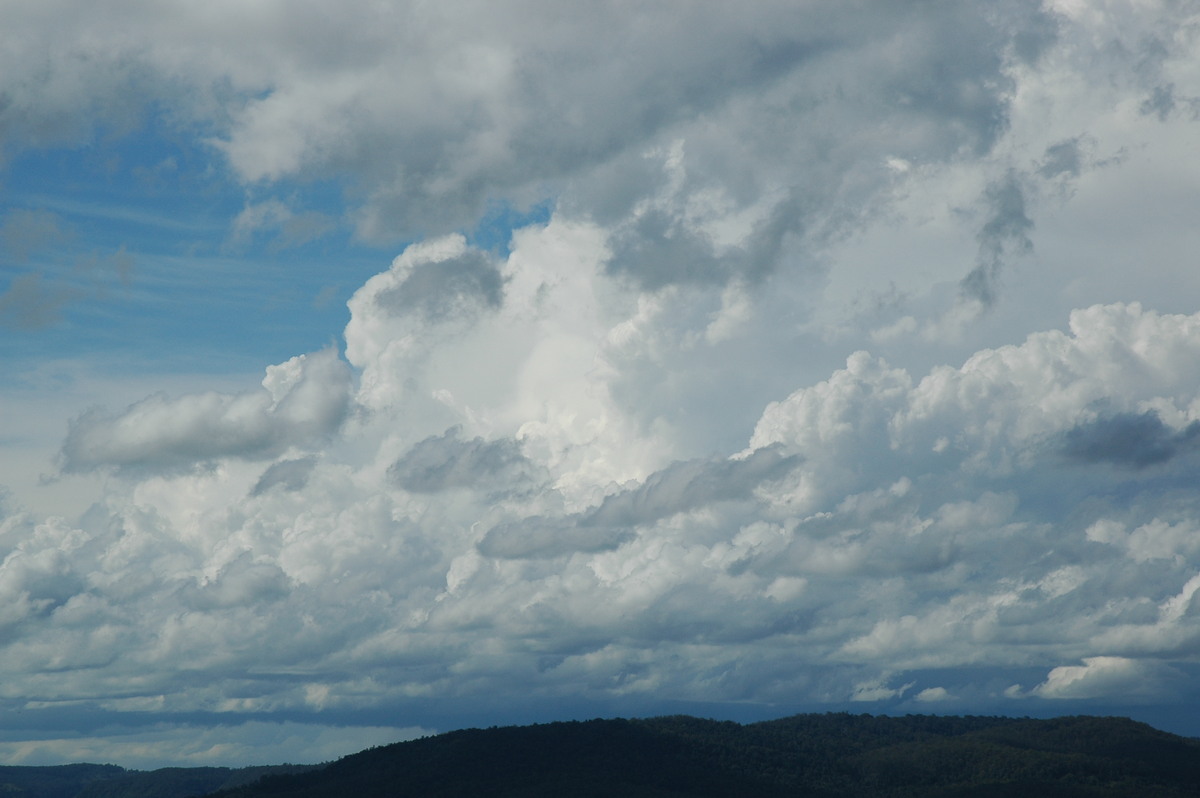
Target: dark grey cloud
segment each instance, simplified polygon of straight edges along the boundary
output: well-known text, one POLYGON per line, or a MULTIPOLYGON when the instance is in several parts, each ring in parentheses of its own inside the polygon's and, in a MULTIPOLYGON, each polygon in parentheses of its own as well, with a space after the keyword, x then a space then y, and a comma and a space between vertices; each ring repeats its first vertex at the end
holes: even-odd
MULTIPOLYGON (((890 189, 891 177, 880 165, 891 155, 931 164, 969 153, 987 153, 1008 126, 1012 81, 1006 69, 1012 59, 1031 60, 1054 39, 1055 19, 1036 3, 1017 0, 984 14, 972 6, 940 6, 935 14, 919 3, 872 6, 767 2, 736 10, 707 5, 672 10, 645 4, 624 11, 602 4, 572 13, 571 24, 535 1, 521 14, 478 9, 479 41, 469 54, 450 47, 427 54, 435 64, 455 67, 425 70, 426 82, 377 84, 369 77, 328 94, 312 95, 285 72, 270 91, 248 100, 227 131, 225 151, 245 179, 270 181, 295 174, 355 176, 360 234, 387 240, 467 228, 496 199, 520 205, 557 195, 572 215, 624 226, 612 268, 647 287, 753 278, 779 268, 779 241, 788 234, 815 239, 845 233, 890 189), (730 214, 746 211, 769 217, 751 237, 767 245, 715 247, 703 229, 684 224, 690 198, 719 196, 730 214), (660 162, 647 154, 670 146, 686 140, 682 179, 663 209, 641 212, 665 188, 660 162), (457 80, 459 59, 490 79, 457 80), (293 133, 284 147, 267 148, 284 122, 293 133), (511 19, 544 17, 546 29, 513 26, 511 19), (412 105, 431 95, 438 96, 438 114, 412 105)), ((394 54, 364 50, 369 61, 391 65, 377 73, 406 75, 405 60, 427 51, 427 42, 404 42, 405 30, 394 54)), ((384 12, 377 23, 382 31, 397 21, 384 12)))
POLYGON ((287 575, 275 564, 256 563, 248 552, 244 552, 213 576, 185 586, 181 591, 180 600, 186 606, 195 610, 206 611, 247 606, 259 608, 287 597, 291 586, 287 575))
POLYGON ((764 218, 755 225, 747 243, 731 246, 718 246, 706 232, 689 228, 677 217, 662 209, 655 209, 642 214, 614 234, 608 271, 631 278, 643 289, 654 290, 669 285, 723 285, 734 278, 753 283, 766 278, 777 266, 786 235, 800 236, 815 209, 807 206, 803 192, 791 191, 787 198, 777 203, 764 218))
POLYGON ((1193 422, 1179 431, 1167 426, 1155 410, 1139 414, 1123 413, 1104 417, 1076 426, 1063 434, 1062 453, 1074 460, 1084 462, 1105 462, 1139 469, 1166 462, 1183 453, 1195 448, 1200 441, 1200 422, 1193 422))
POLYGON ((1147 116, 1154 116, 1161 122, 1166 122, 1176 111, 1181 109, 1185 110, 1193 121, 1200 118, 1200 97, 1179 95, 1174 84, 1169 82, 1155 87, 1139 106, 1140 113, 1147 116))
POLYGON ((612 494, 591 510, 555 519, 538 517, 499 524, 490 529, 477 547, 485 555, 504 558, 551 558, 574 552, 590 552, 611 550, 634 537, 637 529, 673 515, 719 503, 751 500, 756 487, 783 477, 799 464, 800 458, 783 454, 782 447, 770 446, 756 451, 742 459, 698 460, 679 462, 651 475, 638 486, 612 494))
POLYGON ((736 258, 718 256, 713 250, 713 244, 704 234, 690 230, 680 225, 664 211, 656 210, 643 215, 616 237, 613 246, 614 251, 609 266, 611 272, 633 276, 644 288, 655 289, 671 284, 722 284, 738 270, 736 258))
POLYGON ((781 447, 769 446, 757 450, 743 459, 696 460, 679 462, 651 475, 637 488, 619 492, 605 499, 596 509, 585 516, 582 523, 603 526, 631 526, 651 523, 674 514, 695 509, 718 502, 749 500, 758 485, 782 478, 800 463, 799 457, 784 454, 781 447))
MULTIPOLYGON (((685 139, 689 152, 676 206, 715 191, 733 214, 754 209, 769 196, 778 207, 753 237, 768 240, 740 251, 714 248, 701 231, 679 229, 680 206, 669 225, 650 216, 633 225, 613 267, 650 287, 760 276, 779 268, 782 237, 838 235, 852 226, 892 185, 879 164, 891 155, 927 164, 989 151, 1009 124, 1013 60, 1031 63, 1056 39, 1057 17, 1032 0, 957 5, 761 2, 745 7, 594 4, 565 16, 553 3, 527 0, 454 15, 435 7, 382 4, 334 18, 301 3, 281 26, 272 12, 239 12, 226 23, 239 31, 234 44, 202 14, 162 19, 133 4, 117 4, 96 20, 80 14, 63 26, 49 24, 53 11, 23 13, 29 34, 0 89, 12 96, 0 113, 0 126, 65 117, 60 127, 90 137, 95 119, 136 118, 139 107, 158 101, 170 121, 206 124, 237 175, 266 192, 290 179, 347 181, 360 236, 389 242, 469 229, 494 201, 521 205, 559 196, 571 212, 606 224, 624 220, 663 187, 659 165, 645 154, 685 139), (95 29, 152 32, 156 48, 132 47, 138 36, 104 38, 95 29), (59 54, 58 72, 32 67, 52 43, 59 54)), ((494 300, 500 292, 492 276, 459 274, 459 290, 494 300)), ((326 221, 309 217, 282 232, 283 245, 320 234, 326 221)), ((448 310, 443 301, 414 302, 435 316, 448 310)), ((428 295, 420 283, 440 280, 414 274, 413 292, 428 295)), ((48 141, 64 134, 46 131, 31 138, 48 141)))
POLYGON ((1074 178, 1079 176, 1084 166, 1084 157, 1081 145, 1081 137, 1074 137, 1046 147, 1042 161, 1037 170, 1038 175, 1047 179, 1053 179, 1063 176, 1074 178))
POLYGON ((476 547, 485 556, 501 559, 550 559, 575 553, 591 553, 614 550, 635 536, 635 530, 628 527, 614 527, 580 522, 578 518, 555 518, 531 517, 519 521, 500 523, 490 529, 476 547))
POLYGON ((1144 115, 1154 115, 1161 121, 1165 121, 1176 108, 1176 100, 1174 94, 1174 84, 1167 84, 1154 87, 1149 97, 1142 102, 1138 110, 1144 115))
POLYGON ((960 289, 965 296, 979 302, 985 307, 991 307, 997 300, 1001 273, 1010 260, 1031 253, 1034 246, 1030 237, 1034 224, 1027 211, 1026 192, 1019 173, 1011 169, 1002 179, 992 182, 985 191, 984 196, 987 217, 977 236, 979 246, 975 268, 960 282, 960 289))
MULTIPOLYGON (((647 175, 658 162, 652 158, 618 158, 597 171, 585 198, 573 189, 565 196, 567 212, 592 212, 603 222, 617 224, 610 269, 652 290, 670 284, 722 284, 732 279, 756 282, 786 264, 792 269, 812 262, 805 254, 862 227, 894 183, 884 161, 897 157, 924 164, 945 161, 966 152, 987 153, 1010 124, 1005 48, 991 46, 1030 27, 1040 32, 1026 43, 1030 59, 1053 39, 1054 24, 1021 4, 1022 13, 1000 14, 987 20, 961 9, 936 18, 897 11, 887 31, 877 28, 880 19, 862 20, 856 35, 834 26, 823 41, 776 78, 753 87, 732 104, 713 108, 713 123, 673 130, 682 144, 656 188, 647 175), (752 230, 742 242, 717 244, 696 217, 695 198, 718 196, 730 210, 745 211, 755 206, 752 230), (878 46, 859 53, 860 37, 876 40, 878 46), (790 236, 796 252, 784 245, 790 236)), ((994 243, 1000 222, 993 221, 983 235, 994 243)), ((662 152, 670 140, 665 132, 655 142, 662 152)), ((980 263, 999 257, 985 250, 980 263)), ((993 206, 1007 197, 988 198, 993 206)))
POLYGON ((286 491, 296 491, 304 488, 316 464, 316 457, 295 458, 274 463, 267 468, 260 477, 251 492, 251 496, 259 496, 276 487, 280 488, 286 491))
POLYGON ((503 300, 504 281, 496 265, 482 251, 471 249, 457 257, 441 261, 420 263, 413 267, 401 284, 378 293, 376 300, 380 306, 395 314, 413 314, 429 322, 445 321, 480 308, 497 308, 503 300))
POLYGON ((494 488, 504 483, 527 479, 532 465, 521 452, 519 442, 509 439, 486 441, 478 437, 466 441, 459 439, 460 427, 453 427, 440 436, 427 438, 417 443, 388 469, 389 476, 393 482, 408 491, 418 493, 434 493, 453 488, 494 488))

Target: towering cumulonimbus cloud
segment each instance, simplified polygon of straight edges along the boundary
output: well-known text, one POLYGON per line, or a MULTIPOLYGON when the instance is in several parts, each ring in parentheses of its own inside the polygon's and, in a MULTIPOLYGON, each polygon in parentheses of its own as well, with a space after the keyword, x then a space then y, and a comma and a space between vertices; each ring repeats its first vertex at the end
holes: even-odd
POLYGON ((255 683, 254 706, 353 710, 365 701, 403 702, 412 695, 571 695, 590 700, 642 695, 771 702, 796 693, 847 701, 922 695, 921 702, 988 690, 996 669, 1012 669, 1008 700, 1096 697, 1147 674, 1146 695, 1159 696, 1181 677, 1172 660, 1192 653, 1200 635, 1189 606, 1200 509, 1180 483, 1200 462, 1190 442, 1200 409, 1200 317, 1154 313, 1132 303, 1074 311, 1067 331, 1046 331, 919 376, 860 351, 832 375, 765 407, 743 453, 709 459, 665 460, 610 389, 619 375, 604 364, 614 343, 646 334, 615 311, 641 312, 616 298, 598 302, 607 252, 556 285, 545 281, 562 240, 597 244, 594 232, 551 224, 522 232, 510 256, 492 266, 458 238, 414 246, 355 296, 347 338, 356 376, 329 350, 270 369, 262 395, 185 397, 135 406, 119 417, 81 417, 63 450, 65 464, 126 472, 130 497, 79 529, 50 524, 8 530, 19 542, 0 570, 15 639, 2 653, 19 691, 50 688, 19 663, 55 641, 73 641, 55 695, 87 694, 114 708, 106 686, 157 662, 152 690, 179 712, 255 683), (543 395, 539 375, 547 357, 554 368, 574 362, 578 383, 543 395), (502 333, 506 365, 483 383, 446 362, 488 364, 502 333), (127 437, 132 418, 177 418, 173 435, 127 437), (506 288, 500 303, 472 277, 485 267, 506 288), (452 264, 444 280, 412 282, 412 275, 439 262, 452 264), (223 450, 215 431, 266 430, 223 450), (633 469, 620 474, 608 454, 620 445, 633 469), (276 681, 248 675, 274 669, 303 676, 276 681), (185 677, 163 669, 175 661, 189 663, 185 677), (548 353, 546 329, 559 331, 558 347, 548 353), (108 662, 102 652, 114 645, 125 655, 108 662), (200 638, 222 643, 201 652, 200 638))

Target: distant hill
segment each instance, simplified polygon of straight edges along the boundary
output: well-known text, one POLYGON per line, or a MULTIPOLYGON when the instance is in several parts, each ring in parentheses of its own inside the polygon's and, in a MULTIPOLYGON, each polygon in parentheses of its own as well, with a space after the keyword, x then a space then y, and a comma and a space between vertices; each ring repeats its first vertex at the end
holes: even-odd
POLYGON ((1029 796, 1167 798, 1171 796, 1200 796, 1200 741, 1175 736, 1124 718, 1072 717, 1044 720, 991 717, 879 716, 826 713, 744 725, 678 716, 639 720, 599 720, 459 731, 363 751, 308 773, 270 776, 252 785, 216 793, 221 798, 382 798, 464 796, 618 796, 666 798, 670 796, 920 796, 924 798, 1029 796))
POLYGON ((1179 737, 1124 718, 1072 717, 1043 720, 990 717, 881 716, 824 713, 744 725, 680 716, 635 720, 599 720, 459 731, 367 750, 323 766, 279 766, 256 768, 170 768, 135 772, 111 765, 80 764, 54 767, 0 767, 0 798, 373 798, 473 796, 536 798, 540 796, 663 798, 690 796, 782 796, 914 798, 1043 798, 1167 798, 1200 795, 1200 741, 1179 737))
POLYGON ((85 786, 95 781, 117 778, 125 774, 126 770, 113 765, 74 764, 62 766, 42 767, 18 766, 0 766, 0 796, 15 796, 21 798, 75 798, 85 786))
POLYGON ((313 769, 317 766, 284 765, 264 767, 230 768, 217 767, 167 768, 151 771, 132 771, 113 765, 73 764, 61 766, 0 766, 0 798, 190 798, 250 783, 270 774, 297 773, 313 769))

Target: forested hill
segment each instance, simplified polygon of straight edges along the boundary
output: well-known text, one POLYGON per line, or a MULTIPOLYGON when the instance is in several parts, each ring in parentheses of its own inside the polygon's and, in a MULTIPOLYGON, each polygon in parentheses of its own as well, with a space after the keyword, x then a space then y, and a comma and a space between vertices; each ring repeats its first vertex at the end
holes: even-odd
POLYGON ((1044 720, 985 717, 878 717, 866 715, 806 715, 747 725, 677 716, 644 720, 603 720, 459 731, 367 750, 308 773, 269 777, 254 785, 218 793, 221 798, 281 798, 461 796, 948 796, 1139 796, 1200 796, 1200 741, 1178 737, 1123 718, 1072 717, 1044 720))
POLYGON ((71 765, 55 767, 0 767, 0 796, 15 798, 290 798, 388 798, 452 796, 656 796, 887 796, 1069 798, 1080 796, 1200 796, 1200 741, 1178 737, 1123 718, 1072 717, 1044 720, 986 717, 880 716, 825 713, 745 725, 678 716, 638 720, 602 720, 459 731, 359 752, 324 767, 282 766, 259 768, 169 768, 138 773, 110 765, 71 765))
POLYGON ((214 767, 167 768, 150 771, 132 771, 114 765, 73 764, 58 766, 0 766, 0 798, 190 798, 256 781, 269 774, 296 773, 314 769, 312 765, 286 765, 236 768, 214 767))

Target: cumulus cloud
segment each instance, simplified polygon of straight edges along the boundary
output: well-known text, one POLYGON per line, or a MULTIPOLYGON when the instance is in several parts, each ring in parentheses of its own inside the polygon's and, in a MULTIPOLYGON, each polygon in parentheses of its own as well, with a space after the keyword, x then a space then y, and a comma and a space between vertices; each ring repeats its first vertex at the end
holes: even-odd
POLYGON ((1035 687, 1033 692, 1040 697, 1055 699, 1082 699, 1118 695, 1142 698, 1154 697, 1161 694, 1171 680, 1183 676, 1180 672, 1162 663, 1140 661, 1119 657, 1105 656, 1085 657, 1081 666, 1060 666, 1053 669, 1044 682, 1035 687))
MULTIPOLYGON (((775 701, 798 690, 844 702, 937 701, 987 689, 969 680, 975 666, 1050 669, 1044 685, 1012 695, 1029 699, 1119 697, 1137 680, 1166 696, 1176 671, 1167 658, 1198 650, 1200 631, 1191 612, 1194 500, 1148 469, 1112 469, 1100 455, 1064 468, 1062 440, 1120 414, 1145 414, 1187 430, 1197 410, 1197 318, 1116 305, 1076 311, 1067 331, 1048 331, 917 378, 861 352, 830 377, 766 408, 745 452, 732 457, 683 460, 583 493, 577 487, 593 473, 585 461, 544 448, 541 428, 483 437, 512 395, 495 394, 448 431, 416 439, 383 433, 405 413, 379 408, 340 427, 339 444, 318 457, 284 458, 264 470, 244 461, 281 445, 203 451, 219 468, 137 479, 134 502, 107 510, 84 530, 43 526, 4 561, 10 616, 23 632, 3 656, 12 673, 67 640, 62 667, 99 669, 85 680, 64 677, 52 695, 86 694, 114 708, 124 705, 109 686, 149 663, 189 662, 187 679, 159 671, 143 689, 180 711, 216 700, 228 710, 351 712, 367 703, 443 694, 581 695, 596 700, 635 695, 775 701), (255 677, 252 695, 233 698, 244 670, 303 674, 299 680, 255 677), (119 644, 132 665, 103 664, 106 650, 119 644), (955 673, 953 690, 914 674, 955 673), (1085 665, 1058 665, 1082 650, 1085 665), (798 687, 796 667, 812 681, 798 687)), ((281 399, 315 371, 344 374, 332 352, 291 365, 292 380, 267 380, 281 399)), ((48 687, 30 671, 9 687, 9 697, 48 687)), ((383 371, 380 379, 411 380, 409 373, 383 371)), ((443 344, 461 354, 461 338, 443 344)))
POLYGON ((414 314, 430 322, 438 322, 469 311, 473 306, 498 307, 502 300, 502 277, 484 254, 476 250, 465 250, 458 257, 439 261, 414 264, 398 284, 376 294, 375 299, 387 312, 397 315, 414 314))
MULTIPOLYGON (((1030 61, 1053 39, 1054 19, 1032 2, 1013 1, 986 15, 965 7, 928 14, 915 7, 763 2, 746 9, 695 8, 681 14, 644 3, 628 11, 602 5, 564 17, 553 4, 532 0, 456 13, 422 6, 358 3, 333 18, 316 3, 248 10, 234 5, 148 13, 136 3, 119 3, 101 16, 55 13, 56 5, 22 12, 12 23, 28 33, 6 62, 4 126, 12 147, 89 139, 98 121, 125 128, 137 123, 144 103, 157 101, 177 121, 204 124, 235 173, 248 185, 267 186, 296 178, 350 178, 360 235, 387 240, 449 232, 475 219, 490 200, 528 204, 570 183, 589 187, 568 192, 580 211, 605 222, 626 219, 627 245, 615 264, 647 284, 716 280, 773 269, 784 235, 823 235, 842 225, 852 205, 888 189, 884 172, 865 165, 888 154, 923 161, 988 150, 1006 127, 1009 59, 1030 61), (668 186, 656 162, 643 156, 685 137, 689 144, 668 186), (737 227, 740 214, 757 234, 728 252, 716 227, 737 227), (54 68, 37 69, 49 51, 54 68)), ((248 207, 243 223, 281 221, 270 200, 248 207)))
POLYGON ((490 529, 479 543, 479 550, 487 555, 507 558, 552 557, 575 551, 591 552, 615 549, 634 535, 637 528, 655 524, 662 519, 725 502, 751 500, 757 486, 784 477, 796 464, 796 459, 782 456, 776 448, 767 448, 735 460, 679 462, 649 476, 636 487, 610 494, 598 505, 583 512, 556 519, 538 517, 505 522, 490 529))
POLYGON ((537 559, 552 558, 577 552, 590 553, 614 550, 633 536, 635 532, 628 526, 615 527, 583 522, 576 518, 552 519, 532 517, 513 522, 505 522, 490 528, 478 544, 478 550, 486 556, 507 559, 537 559))
POLYGON ((349 407, 349 371, 333 349, 301 356, 268 368, 261 390, 237 395, 206 393, 173 399, 160 395, 147 398, 117 414, 94 409, 73 421, 59 456, 63 472, 72 473, 110 466, 126 469, 145 467, 184 467, 223 457, 265 459, 278 455, 292 445, 303 446, 335 431, 345 417, 349 407))
POLYGON ((389 468, 389 475, 401 488, 418 493, 433 493, 454 488, 479 488, 521 479, 533 466, 523 455, 518 444, 510 440, 486 441, 478 437, 468 441, 458 440, 459 428, 452 428, 441 436, 424 439, 416 444, 389 468))
POLYGON ((930 703, 954 700, 954 696, 947 691, 946 688, 938 686, 929 688, 922 690, 914 696, 914 700, 919 702, 930 703))
POLYGON ((271 465, 265 470, 252 490, 252 495, 259 495, 275 487, 290 491, 300 490, 305 486, 316 464, 316 458, 312 457, 282 460, 271 465))
POLYGON ((676 463, 647 477, 638 487, 610 495, 593 511, 587 514, 587 523, 628 526, 652 523, 662 518, 720 502, 749 499, 760 484, 781 478, 797 465, 797 458, 784 456, 778 447, 765 447, 739 459, 719 461, 697 461, 676 463))
POLYGON ((1168 461, 1181 452, 1191 448, 1193 439, 1200 435, 1200 422, 1191 422, 1185 428, 1177 431, 1166 425, 1154 410, 1139 414, 1119 414, 1086 422, 1067 431, 1064 436, 1063 452, 1069 457, 1081 461, 1103 461, 1140 468, 1168 461))
MULTIPOLYGON (((1138 179, 1192 192, 1182 166, 1146 173, 1157 143, 1186 154, 1195 143, 1179 108, 1195 92, 1194 29, 1165 6, 1014 2, 981 5, 765 2, 733 6, 596 5, 569 13, 543 2, 469 7, 231 3, 149 11, 136 2, 66 14, 53 2, 12 11, 29 35, 0 55, 0 130, 9 149, 88 140, 99 126, 133 125, 151 99, 176 129, 197 127, 248 196, 228 241, 298 243, 332 220, 307 216, 289 201, 295 185, 336 181, 362 239, 409 242, 349 299, 344 360, 331 348, 269 367, 260 390, 147 397, 118 411, 92 409, 71 422, 58 457, 62 474, 105 474, 105 495, 78 520, 11 514, 0 520, 1 708, 11 712, 295 717, 370 725, 433 707, 645 707, 651 700, 737 702, 739 706, 1120 698, 1172 696, 1200 650, 1196 595, 1200 319, 1173 288, 1164 309, 1118 298, 1133 261, 1182 280, 1184 261, 1165 257, 1122 198, 1138 179), (466 235, 489 202, 524 208, 549 198, 547 217, 493 248, 466 235), (1127 237, 1066 235, 1119 222, 1136 241, 1118 268, 1092 251, 1127 237), (1014 266, 1045 257, 1035 276, 1014 266)), ((61 307, 32 277, 0 296, 0 312, 31 328, 61 307)), ((7 233, 9 254, 32 253, 56 233, 50 217, 29 217, 27 233, 7 233)), ((175 761, 201 761, 208 753, 179 749, 175 761)))

